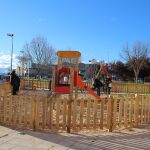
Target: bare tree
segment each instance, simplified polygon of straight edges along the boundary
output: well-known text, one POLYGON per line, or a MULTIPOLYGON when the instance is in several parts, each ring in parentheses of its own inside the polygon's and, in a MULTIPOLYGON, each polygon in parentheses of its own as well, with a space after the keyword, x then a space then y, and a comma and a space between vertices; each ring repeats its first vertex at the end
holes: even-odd
POLYGON ((44 66, 47 65, 54 63, 56 60, 56 53, 53 47, 49 45, 47 41, 44 37, 38 36, 34 38, 33 38, 31 42, 30 43, 29 45, 28 43, 24 45, 23 49, 31 60, 32 64, 35 64, 37 71, 37 75, 39 75, 41 71, 41 68, 44 64, 44 66))
POLYGON ((144 65, 145 62, 147 58, 148 52, 148 45, 144 43, 140 42, 136 42, 133 46, 131 50, 131 47, 130 49, 127 43, 123 48, 123 50, 124 56, 122 56, 126 61, 131 69, 134 71, 135 79, 136 83, 138 81, 138 77, 141 70, 144 65))

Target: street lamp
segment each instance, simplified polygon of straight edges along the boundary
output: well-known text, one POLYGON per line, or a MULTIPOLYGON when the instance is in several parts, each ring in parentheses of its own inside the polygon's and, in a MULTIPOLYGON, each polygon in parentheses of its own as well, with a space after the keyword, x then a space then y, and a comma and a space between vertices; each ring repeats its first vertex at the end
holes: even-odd
POLYGON ((7 36, 10 36, 12 39, 12 44, 11 57, 11 65, 10 72, 12 72, 12 63, 13 51, 13 38, 14 34, 10 33, 7 33, 7 36))

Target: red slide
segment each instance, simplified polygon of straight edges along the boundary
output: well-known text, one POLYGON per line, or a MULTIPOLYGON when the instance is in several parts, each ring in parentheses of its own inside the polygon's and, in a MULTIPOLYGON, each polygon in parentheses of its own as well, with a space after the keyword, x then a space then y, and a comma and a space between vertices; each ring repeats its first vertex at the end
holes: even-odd
POLYGON ((89 89, 83 81, 82 83, 82 78, 79 76, 77 76, 77 86, 79 86, 85 88, 87 92, 88 92, 92 95, 98 99, 100 99, 100 96, 97 96, 96 93, 94 93, 90 88, 89 89))

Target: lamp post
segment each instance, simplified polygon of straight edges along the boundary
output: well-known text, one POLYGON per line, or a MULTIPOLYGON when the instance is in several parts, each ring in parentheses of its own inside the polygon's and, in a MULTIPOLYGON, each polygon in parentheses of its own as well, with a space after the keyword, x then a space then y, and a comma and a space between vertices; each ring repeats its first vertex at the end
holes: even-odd
POLYGON ((12 63, 13 51, 13 40, 14 34, 10 33, 7 33, 7 36, 10 36, 12 39, 12 44, 11 57, 11 65, 10 72, 12 72, 12 63))

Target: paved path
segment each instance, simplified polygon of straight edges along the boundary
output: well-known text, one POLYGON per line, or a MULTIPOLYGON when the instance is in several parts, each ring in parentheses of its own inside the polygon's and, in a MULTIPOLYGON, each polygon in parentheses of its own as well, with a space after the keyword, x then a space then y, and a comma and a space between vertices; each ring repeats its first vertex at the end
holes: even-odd
POLYGON ((14 130, 1 126, 0 127, 0 150, 149 150, 150 148, 150 124, 149 126, 145 126, 145 128, 143 129, 124 130, 113 132, 115 133, 110 133, 105 131, 95 132, 94 131, 88 132, 81 132, 77 134, 57 133, 45 133, 35 132, 24 130, 18 130, 20 129, 14 130))

